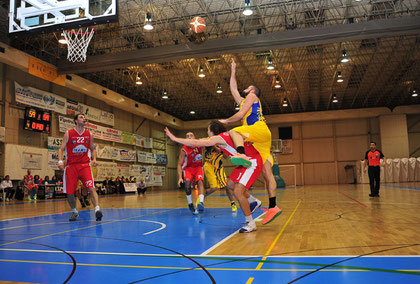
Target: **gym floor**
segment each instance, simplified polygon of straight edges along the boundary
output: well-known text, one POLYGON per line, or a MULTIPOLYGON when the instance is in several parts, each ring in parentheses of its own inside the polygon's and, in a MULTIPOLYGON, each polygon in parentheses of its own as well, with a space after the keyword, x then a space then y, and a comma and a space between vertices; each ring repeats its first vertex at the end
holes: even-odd
MULTIPOLYGON (((185 194, 181 191, 165 191, 147 192, 145 196, 131 195, 111 195, 100 198, 104 216, 102 222, 95 222, 93 210, 80 210, 79 221, 69 222, 70 211, 65 199, 50 200, 3 202, 0 206, 0 281, 43 283, 262 283, 342 283, 378 282, 385 283, 420 283, 420 183, 414 183, 381 185, 380 198, 369 198, 369 185, 342 185, 308 186, 278 190, 277 202, 284 212, 272 223, 265 225, 257 222, 258 231, 248 234, 237 234, 245 219, 241 211, 232 212, 227 197, 221 192, 216 192, 205 200, 206 210, 198 216, 193 216, 187 208, 185 194)), ((264 189, 253 189, 252 194, 263 201, 263 206, 269 203, 264 189)), ((257 221, 262 220, 264 212, 260 209, 253 214, 257 221)))

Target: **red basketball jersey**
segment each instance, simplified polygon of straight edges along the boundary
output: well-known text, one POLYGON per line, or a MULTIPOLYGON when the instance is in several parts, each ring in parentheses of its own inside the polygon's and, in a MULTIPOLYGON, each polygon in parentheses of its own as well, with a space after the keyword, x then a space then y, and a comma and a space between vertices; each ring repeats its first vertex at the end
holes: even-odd
POLYGON ((90 158, 88 154, 91 142, 91 133, 86 128, 81 135, 74 129, 68 130, 68 140, 66 145, 67 165, 81 163, 90 163, 90 158))
POLYGON ((25 175, 24 179, 25 179, 27 184, 32 184, 34 183, 34 179, 32 175, 25 175))
MULTIPOLYGON (((218 135, 218 136, 222 138, 226 143, 227 144, 225 147, 221 146, 220 147, 221 150, 225 153, 230 156, 233 156, 237 154, 237 152, 234 146, 234 144, 229 134, 229 132, 224 132, 218 135)), ((255 157, 259 155, 259 152, 255 149, 251 143, 247 142, 244 143, 244 148, 246 156, 251 157, 249 158, 255 157)))
POLYGON ((187 146, 183 146, 182 150, 185 151, 186 154, 185 159, 183 164, 182 169, 185 169, 187 167, 202 167, 202 150, 200 147, 196 147, 192 148, 187 146))

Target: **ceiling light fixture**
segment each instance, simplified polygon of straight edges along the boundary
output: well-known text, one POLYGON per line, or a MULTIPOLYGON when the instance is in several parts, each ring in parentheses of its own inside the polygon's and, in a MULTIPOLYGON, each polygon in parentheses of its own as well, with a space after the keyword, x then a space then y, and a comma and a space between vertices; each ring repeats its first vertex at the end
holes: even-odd
POLYGON ((204 78, 206 75, 205 76, 203 68, 201 65, 200 67, 198 76, 201 78, 204 78))
POLYGON ((168 99, 169 97, 167 94, 167 92, 165 88, 163 91, 162 99, 168 99))
POLYGON ((144 29, 147 30, 153 30, 154 27, 153 26, 151 23, 152 19, 151 18, 151 13, 149 12, 147 12, 146 15, 144 29))
POLYGON ((288 107, 288 102, 286 98, 285 99, 284 97, 282 106, 284 107, 288 107))
POLYGON ((195 114, 195 111, 192 110, 191 112, 190 110, 190 114, 195 114))
POLYGON ((342 57, 341 62, 344 63, 349 62, 349 60, 347 56, 347 54, 345 50, 343 50, 342 53, 342 57))
POLYGON ((412 97, 417 97, 418 95, 417 91, 415 90, 417 89, 413 89, 412 97))
POLYGON ((58 42, 63 45, 67 44, 67 41, 64 35, 64 33, 61 33, 60 40, 59 38, 58 42))
POLYGON ((237 111, 239 111, 240 110, 240 106, 236 104, 235 109, 237 111))
POLYGON ((139 75, 137 75, 136 80, 136 85, 142 85, 143 83, 141 80, 141 76, 139 75))
POLYGON ((252 15, 253 13, 252 9, 250 7, 250 0, 245 0, 245 8, 243 12, 243 15, 248 16, 252 15))
POLYGON ((338 82, 340 83, 344 81, 342 77, 342 75, 341 71, 338 71, 337 74, 337 82, 338 82))
POLYGON ((222 91, 220 83, 218 83, 217 86, 217 91, 215 91, 219 94, 223 93, 223 91, 222 91))
POLYGON ((336 94, 333 94, 332 99, 332 103, 337 103, 338 101, 336 94))
POLYGON ((281 88, 281 86, 280 81, 278 77, 276 77, 276 79, 274 87, 277 88, 281 88))
POLYGON ((268 59, 268 64, 267 69, 270 70, 274 70, 275 69, 271 58, 270 56, 268 59))

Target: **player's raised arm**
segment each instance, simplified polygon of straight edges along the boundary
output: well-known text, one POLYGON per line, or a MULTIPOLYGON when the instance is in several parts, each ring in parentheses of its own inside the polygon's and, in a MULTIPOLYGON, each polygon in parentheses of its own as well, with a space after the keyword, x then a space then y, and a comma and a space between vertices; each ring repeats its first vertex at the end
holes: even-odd
POLYGON ((230 90, 235 101, 238 105, 240 105, 244 98, 242 98, 238 90, 238 88, 236 78, 236 64, 233 58, 232 57, 231 69, 230 86, 230 90))

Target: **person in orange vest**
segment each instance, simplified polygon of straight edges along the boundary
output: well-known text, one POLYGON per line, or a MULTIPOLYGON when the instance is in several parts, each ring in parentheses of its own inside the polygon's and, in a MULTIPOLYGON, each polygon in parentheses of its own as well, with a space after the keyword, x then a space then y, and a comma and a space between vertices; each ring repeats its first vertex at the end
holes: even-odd
POLYGON ((370 189, 371 193, 368 195, 371 197, 379 197, 380 181, 380 172, 381 158, 384 164, 386 160, 382 152, 376 148, 376 142, 371 141, 370 146, 370 150, 366 152, 365 156, 364 171, 365 173, 368 165, 368 173, 369 177, 370 189))

